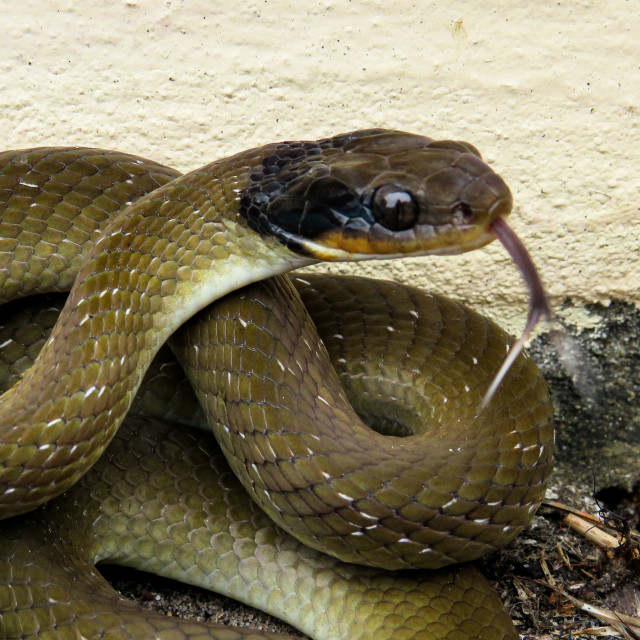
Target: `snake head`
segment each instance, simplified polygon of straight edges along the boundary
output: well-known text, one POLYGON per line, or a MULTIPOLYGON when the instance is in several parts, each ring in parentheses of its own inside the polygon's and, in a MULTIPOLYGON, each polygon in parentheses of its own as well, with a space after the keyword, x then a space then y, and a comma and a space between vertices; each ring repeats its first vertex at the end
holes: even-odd
POLYGON ((314 142, 287 142, 271 146, 259 165, 251 168, 249 186, 241 193, 240 212, 252 228, 263 234, 274 236, 296 253, 322 260, 348 260, 459 253, 480 247, 496 238, 489 228, 493 221, 508 214, 513 206, 509 187, 482 159, 477 149, 468 143, 453 141, 436 141, 428 137, 396 131, 373 129, 350 133, 314 142))

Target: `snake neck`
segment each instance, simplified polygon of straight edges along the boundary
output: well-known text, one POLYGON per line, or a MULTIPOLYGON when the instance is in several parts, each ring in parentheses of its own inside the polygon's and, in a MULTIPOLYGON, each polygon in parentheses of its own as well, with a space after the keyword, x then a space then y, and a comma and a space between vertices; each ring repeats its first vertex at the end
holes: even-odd
POLYGON ((245 285, 315 261, 297 255, 273 238, 260 238, 238 213, 240 187, 255 159, 242 154, 183 176, 144 197, 115 217, 88 255, 79 272, 62 315, 37 361, 17 385, 0 399, 0 429, 4 443, 13 443, 12 451, 0 472, 0 517, 4 495, 11 502, 32 489, 11 490, 9 477, 29 448, 38 464, 33 483, 37 488, 33 501, 26 499, 24 512, 69 487, 100 455, 119 426, 155 353, 178 326, 207 304, 245 285), (68 467, 67 479, 52 492, 49 471, 60 466, 68 467), (81 434, 81 445, 70 444, 81 434), (32 399, 26 404, 19 400, 25 396, 32 399))

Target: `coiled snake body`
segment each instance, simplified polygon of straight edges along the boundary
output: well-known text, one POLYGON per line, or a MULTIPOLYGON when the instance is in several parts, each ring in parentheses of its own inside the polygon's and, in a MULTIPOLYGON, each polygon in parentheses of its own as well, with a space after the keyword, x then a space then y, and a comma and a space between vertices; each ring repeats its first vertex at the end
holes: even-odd
MULTIPOLYGON (((16 638, 39 634, 43 637, 236 637, 240 632, 141 613, 106 585, 93 566, 97 561, 125 563, 227 593, 279 615, 315 638, 515 638, 512 625, 475 569, 445 569, 430 574, 392 575, 386 569, 435 569, 475 558, 508 542, 525 526, 541 500, 552 461, 553 435, 548 394, 536 366, 525 356, 519 357, 486 410, 477 410, 510 339, 486 319, 451 301, 387 283, 302 275, 293 279, 299 294, 282 272, 320 261, 453 253, 480 247, 493 239, 491 225, 511 211, 510 191, 470 145, 385 130, 366 130, 315 142, 272 144, 219 161, 183 176, 166 167, 118 153, 83 149, 40 149, 0 154, 0 299, 22 298, 38 292, 72 290, 50 336, 25 338, 32 320, 8 318, 18 310, 39 321, 50 315, 53 300, 33 311, 21 299, 3 307, 0 341, 9 370, 20 369, 18 381, 0 397, 0 517, 0 577, 0 636, 16 638), (202 309, 171 340, 232 471, 254 501, 243 503, 238 485, 222 467, 220 457, 203 436, 157 423, 155 418, 129 418, 117 432, 156 353, 177 328, 202 309), (40 340, 45 344, 33 366, 21 373, 40 340), (321 343, 308 312, 320 329, 334 365, 321 343), (26 514, 73 486, 66 494, 26 514)), ((174 365, 156 364, 156 373, 174 365)))

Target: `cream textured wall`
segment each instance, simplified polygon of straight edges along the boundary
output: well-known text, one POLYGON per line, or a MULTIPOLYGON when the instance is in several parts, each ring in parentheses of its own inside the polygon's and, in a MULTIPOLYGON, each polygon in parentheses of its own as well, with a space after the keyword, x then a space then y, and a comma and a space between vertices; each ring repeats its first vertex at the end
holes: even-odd
MULTIPOLYGON (((639 304, 640 197, 640 14, 636 1, 608 0, 524 3, 450 0, 446 2, 274 0, 249 1, 104 0, 1 0, 3 31, 0 47, 0 128, 4 149, 48 144, 114 147, 163 161, 182 169, 194 168, 220 156, 276 139, 314 138, 357 128, 382 126, 471 141, 507 180, 517 200, 513 222, 539 265, 556 307, 567 297, 581 303, 617 298, 639 304)), ((515 330, 522 324, 527 299, 518 274, 498 245, 468 256, 358 265, 357 270, 433 287, 485 309, 515 330)), ((574 313, 571 321, 589 323, 588 313, 574 313)))

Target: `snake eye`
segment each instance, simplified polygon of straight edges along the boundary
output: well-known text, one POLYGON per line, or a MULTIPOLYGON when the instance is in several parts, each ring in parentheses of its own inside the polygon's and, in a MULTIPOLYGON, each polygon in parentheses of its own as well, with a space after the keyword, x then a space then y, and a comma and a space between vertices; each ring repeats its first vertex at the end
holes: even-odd
POLYGON ((406 230, 414 225, 418 216, 418 206, 410 193, 393 184, 387 184, 381 186, 374 192, 372 201, 373 213, 378 223, 388 229, 395 231, 406 230))

